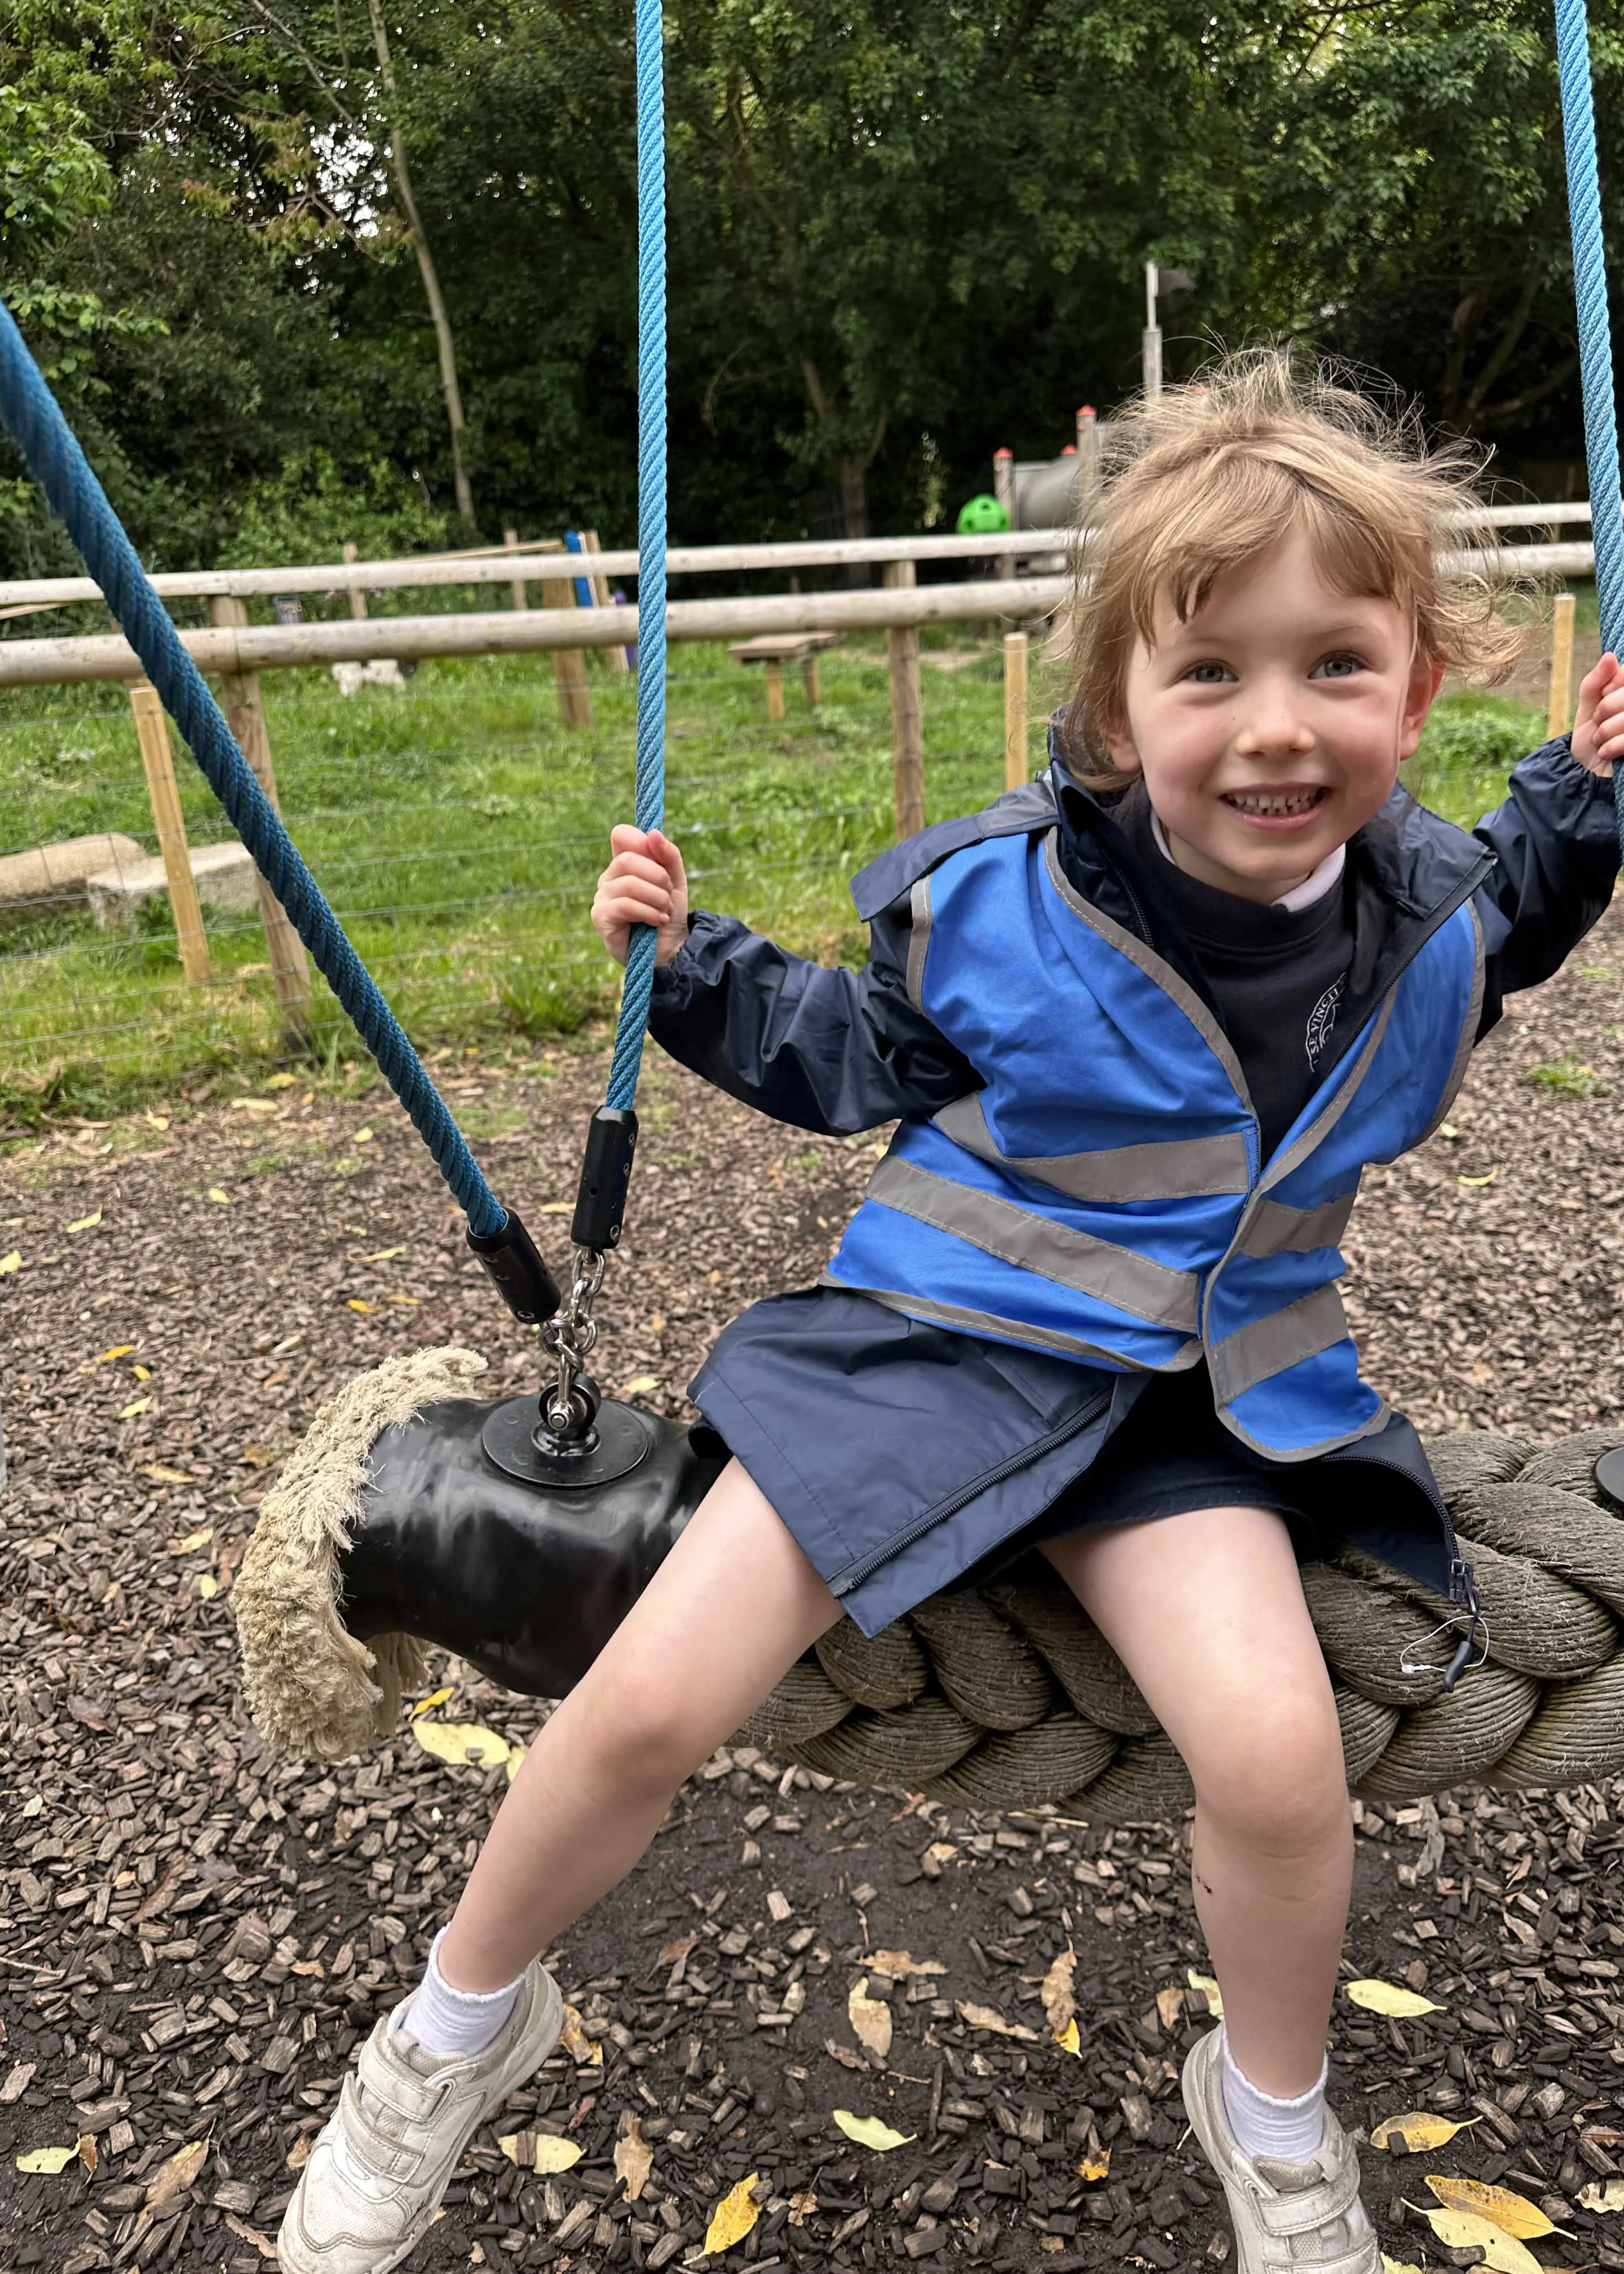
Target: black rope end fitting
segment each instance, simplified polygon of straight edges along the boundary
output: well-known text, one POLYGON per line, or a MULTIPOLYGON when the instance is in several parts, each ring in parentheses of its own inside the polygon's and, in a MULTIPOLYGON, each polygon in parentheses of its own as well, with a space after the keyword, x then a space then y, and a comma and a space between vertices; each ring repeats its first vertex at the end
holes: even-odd
POLYGON ((601 1254, 614 1248, 620 1241, 637 1133, 635 1111, 605 1105, 597 1110, 589 1129, 571 1230, 574 1245, 601 1254))
POLYGON ((528 1325, 541 1325, 553 1317, 560 1306, 560 1291, 518 1215, 508 1209, 500 1226, 493 1234, 477 1235, 470 1227, 467 1242, 517 1321, 528 1325))

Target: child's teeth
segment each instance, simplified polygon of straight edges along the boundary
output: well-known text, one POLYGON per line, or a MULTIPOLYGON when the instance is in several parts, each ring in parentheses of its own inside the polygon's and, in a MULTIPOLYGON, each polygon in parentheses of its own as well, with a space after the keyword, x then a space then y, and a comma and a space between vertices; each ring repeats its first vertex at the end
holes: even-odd
POLYGON ((1258 794, 1234 794, 1230 801, 1242 809, 1267 814, 1286 813, 1304 809, 1316 801, 1318 793, 1312 791, 1290 796, 1258 794))

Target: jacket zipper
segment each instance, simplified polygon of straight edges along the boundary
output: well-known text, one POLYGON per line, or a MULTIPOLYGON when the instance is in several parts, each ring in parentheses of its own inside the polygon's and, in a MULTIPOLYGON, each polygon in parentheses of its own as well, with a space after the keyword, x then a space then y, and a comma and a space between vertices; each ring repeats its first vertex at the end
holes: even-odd
MULTIPOLYGON (((1460 1555, 1460 1544, 1451 1517, 1446 1508, 1441 1517, 1449 1558, 1447 1600, 1462 1608, 1467 1620, 1466 1630, 1444 1675, 1443 1686, 1446 1695, 1453 1692, 1468 1660, 1482 1620, 1473 1565, 1460 1555)), ((1382 1466, 1409 1477, 1410 1472, 1402 1465, 1377 1453, 1338 1449, 1345 1457, 1382 1466)))
POLYGON ((1068 1441, 1100 1414, 1110 1402, 1113 1390, 1101 1392, 1060 1427, 1000 1463, 912 1521, 901 1533, 828 1584, 837 1599, 848 1593, 933 1526, 957 1513, 972 1500, 1068 1441))

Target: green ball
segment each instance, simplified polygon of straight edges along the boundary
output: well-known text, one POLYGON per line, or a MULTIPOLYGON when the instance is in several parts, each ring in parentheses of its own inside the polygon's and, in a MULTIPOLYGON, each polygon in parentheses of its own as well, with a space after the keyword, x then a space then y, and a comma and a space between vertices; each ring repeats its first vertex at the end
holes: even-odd
POLYGON ((1007 531, 1011 525, 1006 508, 991 493, 981 493, 970 499, 960 510, 956 524, 958 534, 994 534, 1007 531))

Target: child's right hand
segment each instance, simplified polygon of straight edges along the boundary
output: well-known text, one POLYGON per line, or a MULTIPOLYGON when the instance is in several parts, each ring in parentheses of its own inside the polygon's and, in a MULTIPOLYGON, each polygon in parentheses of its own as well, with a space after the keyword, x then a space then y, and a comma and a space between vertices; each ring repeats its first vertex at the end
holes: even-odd
POLYGON ((1609 651, 1582 682, 1571 744, 1574 758, 1593 773, 1610 779, 1615 762, 1624 757, 1624 665, 1609 651))
POLYGON ((679 847, 658 831, 646 833, 628 825, 611 830, 612 862, 599 877, 590 918, 613 959, 625 964, 631 929, 637 922, 657 927, 656 964, 662 967, 673 961, 688 938, 688 887, 679 847))

